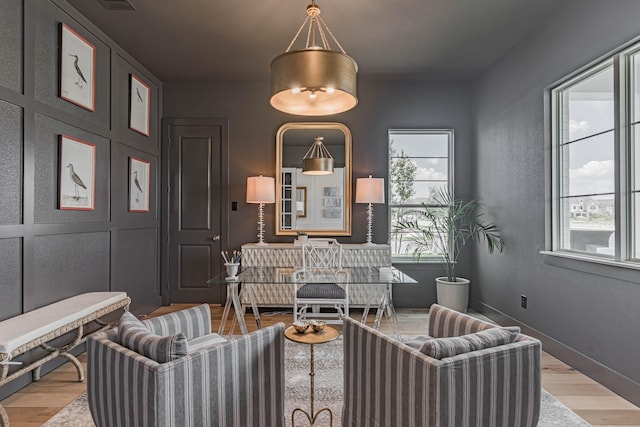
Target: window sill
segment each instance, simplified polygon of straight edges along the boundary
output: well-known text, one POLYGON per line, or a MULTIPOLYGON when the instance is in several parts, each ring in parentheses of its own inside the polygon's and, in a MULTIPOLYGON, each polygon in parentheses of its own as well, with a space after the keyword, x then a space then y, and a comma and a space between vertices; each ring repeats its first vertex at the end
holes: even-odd
POLYGON ((442 259, 430 257, 423 257, 419 259, 419 260, 413 257, 403 257, 399 256, 397 257, 392 257, 392 264, 427 264, 438 265, 443 263, 442 259))
POLYGON ((601 276, 604 277, 636 283, 640 283, 640 278, 638 274, 640 270, 640 264, 635 263, 618 261, 611 259, 600 258, 570 253, 547 251, 540 251, 545 264, 554 266, 601 276))

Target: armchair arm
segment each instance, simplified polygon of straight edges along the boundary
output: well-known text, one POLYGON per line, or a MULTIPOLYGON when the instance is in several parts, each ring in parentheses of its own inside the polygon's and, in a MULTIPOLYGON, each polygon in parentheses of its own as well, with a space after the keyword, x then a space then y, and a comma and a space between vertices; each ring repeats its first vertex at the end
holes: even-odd
POLYGON ((154 334, 164 336, 173 335, 182 332, 189 340, 197 337, 211 333, 211 312, 208 304, 203 304, 197 306, 145 320, 143 322, 154 334))
POLYGON ((536 427, 539 418, 541 390, 541 341, 528 337, 528 339, 508 344, 453 356, 442 360, 447 363, 442 367, 435 392, 438 396, 438 406, 436 411, 441 425, 487 425, 507 427, 536 427))
POLYGON ((437 425, 433 422, 436 410, 435 396, 432 391, 436 385, 438 368, 443 362, 429 357, 347 316, 343 323, 344 333, 344 401, 342 421, 344 427, 405 426, 426 426, 437 425))
MULTIPOLYGON (((160 374, 158 396, 159 401, 170 402, 176 407, 166 409, 164 417, 171 421, 175 421, 170 417, 183 413, 195 416, 194 424, 238 427, 245 426, 268 427, 285 425, 284 416, 284 323, 274 325, 231 340, 229 342, 192 353, 187 356, 162 365, 160 369, 166 372, 165 376, 160 374)), ((176 424, 191 425, 176 419, 176 424)), ((170 422, 164 425, 175 425, 170 422)))
POLYGON ((157 426, 157 403, 152 392, 146 392, 158 389, 158 368, 160 364, 120 345, 113 340, 116 336, 114 329, 89 336, 87 340, 87 391, 89 408, 95 424, 99 427, 118 427, 127 422, 142 426, 157 426))

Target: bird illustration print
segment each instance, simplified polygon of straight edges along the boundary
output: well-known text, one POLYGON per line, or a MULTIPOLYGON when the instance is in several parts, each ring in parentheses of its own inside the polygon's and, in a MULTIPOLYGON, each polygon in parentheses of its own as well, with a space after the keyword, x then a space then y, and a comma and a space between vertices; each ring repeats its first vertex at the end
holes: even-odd
POLYGON ((136 91, 137 97, 140 103, 144 103, 141 93, 140 94, 139 88, 136 87, 136 91))
POLYGON ((139 198, 143 192, 143 191, 137 177, 137 171, 134 171, 133 173, 134 183, 138 190, 138 192, 136 192, 136 200, 135 198, 136 203, 139 203, 139 198))
POLYGON ((86 84, 87 84, 87 81, 78 63, 79 59, 78 55, 72 54, 67 54, 70 56, 74 57, 74 67, 76 71, 78 78, 78 80, 74 83, 77 85, 81 88, 86 84))
POLYGON ((79 187, 80 187, 86 190, 87 188, 80 177, 75 173, 73 165, 70 162, 67 166, 67 168, 69 168, 70 177, 74 184, 75 193, 74 197, 77 201, 80 197, 80 192, 79 187))

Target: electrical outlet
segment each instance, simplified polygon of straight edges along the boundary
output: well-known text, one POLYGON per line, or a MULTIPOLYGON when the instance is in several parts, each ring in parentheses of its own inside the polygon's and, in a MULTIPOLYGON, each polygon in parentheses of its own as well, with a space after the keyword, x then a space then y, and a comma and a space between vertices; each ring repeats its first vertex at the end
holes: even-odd
POLYGON ((521 308, 526 309, 527 307, 527 296, 523 295, 521 295, 521 299, 520 304, 521 302, 521 308))

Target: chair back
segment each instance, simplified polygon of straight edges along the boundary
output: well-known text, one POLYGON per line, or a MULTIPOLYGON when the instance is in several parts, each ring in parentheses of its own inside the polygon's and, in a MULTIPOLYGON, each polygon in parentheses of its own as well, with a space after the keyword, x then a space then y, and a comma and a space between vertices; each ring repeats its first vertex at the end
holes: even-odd
POLYGON ((302 247, 302 256, 303 270, 314 269, 334 269, 338 270, 342 268, 342 245, 336 239, 318 238, 314 238, 307 241, 302 247))

